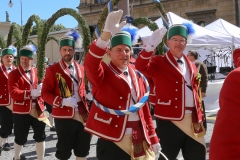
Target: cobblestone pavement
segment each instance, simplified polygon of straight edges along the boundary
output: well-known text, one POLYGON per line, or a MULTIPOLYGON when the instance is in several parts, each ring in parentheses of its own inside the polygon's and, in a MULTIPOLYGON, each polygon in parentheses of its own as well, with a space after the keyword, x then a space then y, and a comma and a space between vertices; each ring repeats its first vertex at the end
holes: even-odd
MULTIPOLYGON (((55 154, 56 148, 55 148, 57 140, 57 137, 55 132, 51 132, 49 127, 46 127, 45 132, 46 130, 46 145, 45 156, 45 160, 55 160, 55 154)), ((30 160, 36 160, 35 142, 33 139, 33 132, 34 131, 30 130, 28 138, 28 141, 24 146, 22 150, 22 153, 30 160)), ((215 120, 214 119, 216 115, 216 113, 207 113, 208 119, 208 124, 207 134, 205 137, 205 138, 207 149, 208 150, 209 143, 212 135, 212 132, 215 120)), ((9 143, 12 149, 10 151, 6 152, 7 151, 2 151, 2 155, 0 156, 0 160, 12 160, 13 156, 13 147, 14 135, 12 134, 9 138, 9 143)), ((95 136, 93 136, 91 143, 90 149, 90 153, 87 159, 90 160, 97 160, 96 155, 96 145, 97 137, 95 136)), ((183 159, 181 155, 181 153, 179 153, 178 160, 179 160, 183 159)), ((75 156, 73 154, 70 159, 71 160, 75 160, 75 156)), ((207 155, 207 160, 208 158, 208 153, 207 155)))

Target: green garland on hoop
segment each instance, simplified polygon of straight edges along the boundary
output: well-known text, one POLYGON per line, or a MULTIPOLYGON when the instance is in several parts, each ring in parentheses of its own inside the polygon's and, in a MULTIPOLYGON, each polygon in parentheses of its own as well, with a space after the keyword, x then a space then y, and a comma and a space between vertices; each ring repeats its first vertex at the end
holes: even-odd
POLYGON ((44 65, 45 51, 45 47, 50 28, 54 25, 55 21, 59 18, 66 15, 70 15, 77 20, 83 31, 82 33, 83 41, 83 47, 85 54, 87 51, 91 41, 90 36, 90 31, 88 26, 85 20, 76 10, 68 8, 62 8, 55 13, 48 19, 44 25, 40 43, 38 43, 38 54, 37 52, 38 61, 37 65, 38 71, 38 78, 40 82, 43 78, 44 74, 44 65))
MULTIPOLYGON (((151 20, 145 17, 143 17, 135 19, 133 25, 137 27, 138 25, 142 24, 148 26, 148 28, 152 31, 154 31, 158 29, 159 28, 157 24, 151 20)), ((158 52, 161 56, 164 52, 164 44, 163 42, 159 44, 157 48, 158 48, 158 52)))
MULTIPOLYGON (((162 4, 160 3, 162 2, 154 2, 156 7, 157 7, 159 11, 167 22, 169 23, 169 20, 167 16, 164 8, 162 4)), ((167 34, 166 34, 163 39, 163 41, 159 44, 158 49, 160 55, 164 55, 165 54, 164 51, 164 42, 166 45, 167 38, 167 34)))
MULTIPOLYGON (((106 5, 103 9, 102 14, 101 14, 99 19, 97 25, 98 28, 100 33, 102 33, 102 31, 104 27, 105 22, 108 14, 108 6, 106 5)), ((117 5, 120 1, 121 0, 112 0, 112 8, 117 5)), ((94 33, 94 38, 92 39, 96 39, 97 38, 95 34, 94 33)))
POLYGON ((17 66, 19 63, 19 54, 18 54, 21 47, 22 41, 21 37, 21 33, 20 26, 14 22, 13 22, 11 26, 8 34, 7 45, 8 46, 10 46, 12 43, 12 38, 14 37, 16 40, 16 45, 17 43, 16 47, 18 52, 17 55, 18 56, 17 61, 17 66))
POLYGON ((38 45, 37 45, 34 43, 32 43, 36 46, 39 46, 39 42, 41 41, 41 36, 43 28, 43 24, 39 16, 34 14, 35 15, 30 16, 29 19, 28 19, 23 31, 22 40, 22 46, 26 45, 28 44, 27 40, 28 42, 29 33, 30 35, 31 28, 33 24, 34 21, 36 24, 37 32, 37 36, 38 34, 37 39, 38 45))
POLYGON ((36 46, 37 48, 37 44, 32 40, 28 39, 27 42, 28 45, 30 43, 36 46))
POLYGON ((6 48, 6 41, 5 43, 4 39, 0 34, 0 46, 2 49, 6 48))
POLYGON ((148 28, 152 31, 156 31, 154 30, 158 29, 158 25, 153 21, 145 17, 139 17, 141 18, 136 18, 134 21, 133 25, 137 27, 137 26, 141 24, 144 25, 148 26, 148 28))
POLYGON ((47 38, 46 45, 48 41, 52 40, 56 42, 58 44, 59 44, 59 40, 55 37, 53 36, 48 36, 47 38))

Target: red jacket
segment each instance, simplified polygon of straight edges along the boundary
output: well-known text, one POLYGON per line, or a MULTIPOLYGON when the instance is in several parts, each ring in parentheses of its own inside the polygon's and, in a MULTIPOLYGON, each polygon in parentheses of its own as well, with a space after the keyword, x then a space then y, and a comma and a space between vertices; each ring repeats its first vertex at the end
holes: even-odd
MULTIPOLYGON (((131 91, 127 80, 122 73, 112 62, 108 65, 102 62, 102 58, 106 52, 106 49, 102 49, 97 47, 94 41, 90 47, 89 52, 86 56, 84 64, 88 79, 92 85, 92 93, 94 98, 102 105, 112 109, 119 110, 124 110, 130 108, 131 91)), ((92 105, 87 123, 86 124, 85 130, 102 138, 112 141, 120 141, 123 137, 125 133, 128 116, 119 116, 107 113, 101 110, 92 102, 92 105)), ((154 127, 147 102, 138 112, 143 128, 144 133, 146 141, 150 144, 155 144, 159 141, 156 135, 154 127)), ((133 84, 137 94, 138 100, 142 97, 145 92, 145 87, 143 83, 143 79, 138 76, 135 71, 134 66, 128 65, 129 74, 132 78, 133 84)))
POLYGON ((155 86, 153 81, 152 78, 146 77, 148 81, 150 87, 150 91, 149 98, 148 100, 150 104, 155 106, 156 101, 156 97, 155 86))
MULTIPOLYGON (((58 81, 56 75, 58 73, 60 73, 65 80, 71 92, 73 91, 73 87, 74 85, 72 80, 70 76, 70 73, 63 60, 62 60, 57 63, 47 68, 45 78, 43 83, 42 92, 42 98, 49 104, 53 107, 52 110, 52 116, 55 118, 73 118, 73 117, 75 113, 74 109, 71 107, 63 106, 62 108, 61 104, 62 102, 62 98, 60 95, 60 91, 58 85, 58 81)), ((84 71, 83 67, 78 64, 78 63, 74 61, 75 68, 77 69, 78 82, 79 84, 78 92, 80 96, 82 103, 83 101, 84 107, 88 113, 88 110, 86 102, 84 97, 85 93, 84 72, 84 71)))
MULTIPOLYGON (((156 87, 156 101, 154 115, 156 118, 169 120, 173 120, 178 121, 183 119, 185 114, 185 82, 184 78, 178 68, 178 64, 172 55, 169 50, 164 56, 154 56, 153 58, 151 53, 148 53, 143 50, 138 57, 135 65, 137 70, 141 71, 145 75, 152 78, 154 83, 156 87)), ((196 66, 190 62, 184 54, 183 55, 190 70, 191 86, 193 90, 194 101, 195 103, 197 116, 198 118, 198 122, 202 122, 203 118, 203 113, 200 107, 200 103, 197 94, 198 87, 196 77, 197 72, 196 70, 196 66)))
POLYGON ((230 72, 226 78, 220 92, 219 99, 219 103, 220 109, 218 112, 210 144, 210 149, 209 160, 238 160, 240 157, 240 136, 238 135, 240 131, 239 114, 240 110, 240 51, 238 54, 239 59, 234 57, 234 62, 237 68, 230 72))
MULTIPOLYGON (((8 73, 4 65, 2 64, 0 64, 0 80, 1 78, 0 85, 0 106, 5 106, 10 105, 11 99, 10 100, 10 95, 8 91, 8 73)), ((14 70, 16 68, 13 64, 12 66, 12 70, 14 70)))
MULTIPOLYGON (((28 78, 23 69, 20 65, 17 69, 14 70, 9 73, 8 80, 8 88, 10 95, 13 100, 13 113, 20 114, 29 114, 31 110, 32 103, 31 90, 37 88, 38 80, 37 73, 37 69, 35 68, 31 68, 31 72, 30 72, 32 79, 32 85, 28 78)), ((37 100, 37 106, 40 110, 44 111, 44 106, 43 101, 41 97, 38 97, 37 100)))

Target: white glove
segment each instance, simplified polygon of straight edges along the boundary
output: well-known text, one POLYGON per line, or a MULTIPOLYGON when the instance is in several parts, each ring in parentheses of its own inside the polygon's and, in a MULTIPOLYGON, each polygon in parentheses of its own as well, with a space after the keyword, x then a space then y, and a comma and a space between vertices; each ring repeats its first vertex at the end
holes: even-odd
POLYGON ((119 24, 120 21, 123 14, 123 11, 121 10, 117 10, 119 11, 113 11, 110 13, 108 15, 106 19, 105 25, 103 31, 106 32, 111 32, 111 34, 112 36, 121 31, 122 27, 127 23, 124 21, 123 21, 119 24))
POLYGON ((153 145, 152 144, 152 148, 155 154, 158 154, 161 150, 160 144, 158 143, 153 145))
POLYGON ((76 99, 73 97, 69 97, 67 98, 63 98, 62 102, 62 106, 66 106, 74 108, 78 107, 78 105, 76 99))
POLYGON ((41 90, 36 89, 32 89, 34 90, 31 90, 31 96, 34 97, 39 97, 41 94, 41 90))
POLYGON ((161 43, 163 38, 167 31, 168 30, 164 27, 161 28, 154 31, 149 39, 149 40, 145 48, 146 52, 150 52, 154 50, 157 46, 157 45, 161 43))
POLYGON ((41 83, 37 85, 37 88, 40 92, 42 89, 42 85, 44 84, 41 83))

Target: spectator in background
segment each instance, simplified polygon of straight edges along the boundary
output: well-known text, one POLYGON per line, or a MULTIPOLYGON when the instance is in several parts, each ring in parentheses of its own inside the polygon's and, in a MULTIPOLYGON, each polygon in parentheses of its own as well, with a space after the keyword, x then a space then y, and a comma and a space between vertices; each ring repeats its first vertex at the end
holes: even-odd
POLYGON ((233 54, 233 58, 236 69, 235 69, 229 73, 225 80, 219 95, 219 103, 220 109, 218 112, 210 144, 210 149, 209 160, 238 160, 240 157, 240 136, 238 135, 240 131, 239 115, 240 109, 240 96, 239 98, 240 92, 240 48, 234 50, 233 54))
MULTIPOLYGON (((197 69, 197 70, 201 75, 200 87, 201 89, 201 96, 202 98, 206 97, 206 93, 208 80, 208 71, 206 65, 198 59, 199 57, 199 53, 194 50, 190 50, 192 51, 189 51, 187 55, 188 59, 196 65, 197 69)), ((205 110, 204 102, 202 99, 202 105, 204 112, 204 119, 205 119, 203 124, 204 124, 205 129, 207 129, 206 117, 205 110)))
POLYGON ((141 47, 143 46, 143 42, 141 38, 142 37, 139 37, 137 43, 132 46, 133 47, 133 53, 132 57, 136 59, 139 53, 142 49, 141 47), (138 48, 134 48, 135 47, 140 47, 138 48))

